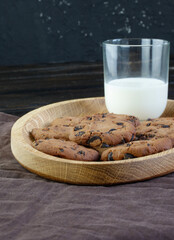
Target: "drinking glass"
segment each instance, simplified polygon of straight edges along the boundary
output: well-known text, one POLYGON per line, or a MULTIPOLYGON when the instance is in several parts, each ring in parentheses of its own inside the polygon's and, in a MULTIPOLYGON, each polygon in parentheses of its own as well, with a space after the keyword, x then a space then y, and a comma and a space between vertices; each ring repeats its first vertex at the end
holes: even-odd
POLYGON ((108 111, 117 114, 122 114, 133 115, 137 117, 141 120, 145 120, 149 118, 157 118, 162 114, 167 104, 168 92, 168 82, 169 60, 170 43, 166 40, 154 39, 112 39, 103 42, 103 54, 104 76, 105 101, 108 111))

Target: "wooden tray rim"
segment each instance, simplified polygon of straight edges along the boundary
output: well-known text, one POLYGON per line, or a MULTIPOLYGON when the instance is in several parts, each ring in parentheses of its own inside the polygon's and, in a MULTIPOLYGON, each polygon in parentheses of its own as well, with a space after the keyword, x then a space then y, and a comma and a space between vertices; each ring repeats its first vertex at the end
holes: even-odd
MULTIPOLYGON (((26 123, 30 120, 31 116, 34 118, 37 113, 41 111, 43 111, 49 107, 50 108, 57 106, 58 106, 75 102, 84 101, 94 100, 99 99, 104 99, 104 97, 97 97, 93 98, 85 98, 69 100, 59 102, 46 105, 36 109, 24 115, 16 121, 12 127, 11 134, 11 136, 14 131, 18 131, 21 137, 17 140, 23 145, 20 147, 23 147, 31 154, 37 153, 38 156, 45 159, 46 160, 66 163, 71 164, 76 164, 83 165, 81 164, 88 165, 110 165, 125 164, 133 162, 139 162, 150 159, 154 160, 157 158, 165 156, 170 154, 174 154, 174 148, 158 153, 147 156, 131 159, 124 160, 110 161, 94 161, 94 162, 71 160, 63 158, 56 157, 46 154, 35 149, 29 144, 24 139, 22 130, 26 123), (34 150, 34 153, 29 150, 34 150), (23 122, 23 119, 25 119, 25 122, 23 122), (26 143, 24 145, 23 141, 24 142, 26 143), (21 124, 22 122, 22 126, 21 128, 21 124)), ((174 100, 168 99, 169 102, 174 102, 174 100)))

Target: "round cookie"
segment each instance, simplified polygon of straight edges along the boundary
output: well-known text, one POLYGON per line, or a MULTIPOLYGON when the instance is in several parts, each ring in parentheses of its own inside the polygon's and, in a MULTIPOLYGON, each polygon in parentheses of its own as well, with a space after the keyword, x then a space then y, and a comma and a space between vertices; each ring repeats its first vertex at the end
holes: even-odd
POLYGON ((105 148, 117 145, 123 143, 128 142, 133 140, 135 135, 135 128, 131 123, 124 121, 117 121, 113 122, 112 120, 108 119, 102 122, 100 121, 94 121, 89 124, 90 125, 76 126, 74 127, 74 131, 70 133, 69 140, 70 140, 82 145, 88 146, 94 148, 105 148))
POLYGON ((68 140, 69 138, 69 134, 70 136, 71 131, 73 131, 73 127, 59 126, 51 126, 53 127, 41 128, 36 128, 32 129, 31 134, 31 135, 35 140, 42 139, 54 138, 57 139, 63 139, 68 140))
POLYGON ((113 122, 118 122, 119 120, 121 121, 125 121, 133 124, 135 127, 139 125, 140 123, 139 119, 133 116, 126 115, 122 114, 106 113, 101 113, 103 114, 98 113, 98 114, 93 115, 93 119, 96 120, 101 121, 99 120, 109 119, 113 122))
POLYGON ((126 144, 125 144, 110 148, 104 151, 101 156, 101 160, 104 161, 110 161, 127 159, 145 156, 161 152, 168 149, 172 148, 172 142, 170 138, 157 138, 159 139, 143 140, 130 142, 126 144))
POLYGON ((118 120, 125 121, 132 123, 135 127, 139 125, 140 124, 139 119, 133 116, 124 115, 122 114, 104 113, 96 113, 96 114, 79 117, 63 117, 55 119, 51 124, 51 126, 57 126, 61 125, 66 126, 73 126, 77 125, 82 124, 82 125, 89 124, 94 121, 99 121, 103 122, 108 119, 112 120, 113 122, 117 122, 118 120))
POLYGON ((140 140, 145 139, 157 138, 162 137, 167 137, 171 138, 173 146, 174 146, 174 118, 172 117, 166 117, 168 118, 164 118, 150 119, 146 121, 143 121, 136 129, 136 138, 140 140))
POLYGON ((62 140, 58 139, 45 139, 41 140, 34 141, 33 144, 32 144, 34 148, 47 154, 73 160, 90 161, 97 161, 99 158, 99 154, 96 150, 87 148, 79 145, 73 142, 69 141, 62 140))
POLYGON ((61 125, 62 126, 68 127, 69 126, 75 126, 75 125, 80 123, 81 121, 81 117, 59 117, 61 118, 56 118, 55 120, 51 122, 50 126, 56 126, 56 127, 61 125))

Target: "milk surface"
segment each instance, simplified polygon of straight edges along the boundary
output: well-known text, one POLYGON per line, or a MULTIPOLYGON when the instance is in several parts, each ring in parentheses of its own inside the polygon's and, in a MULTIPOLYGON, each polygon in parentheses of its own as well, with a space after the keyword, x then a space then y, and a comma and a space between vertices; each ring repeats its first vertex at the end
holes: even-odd
POLYGON ((150 118, 156 118, 160 116, 163 112, 166 106, 168 95, 168 84, 158 79, 150 78, 121 78, 123 79, 118 79, 110 81, 109 83, 105 83, 105 100, 108 111, 114 113, 118 114, 122 114, 133 115, 137 117, 141 120, 144 120, 150 118))

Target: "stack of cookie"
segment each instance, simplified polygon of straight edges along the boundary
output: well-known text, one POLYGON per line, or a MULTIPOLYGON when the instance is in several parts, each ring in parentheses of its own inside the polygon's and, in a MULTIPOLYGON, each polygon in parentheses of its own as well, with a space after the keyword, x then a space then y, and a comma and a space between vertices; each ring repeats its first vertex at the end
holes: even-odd
POLYGON ((161 152, 162 151, 172 148, 174 145, 174 118, 162 118, 144 121, 140 124, 139 120, 133 116, 110 114, 112 113, 98 113, 90 116, 78 117, 64 117, 55 119, 50 125, 49 127, 43 128, 36 128, 32 130, 31 134, 34 139, 32 146, 38 150, 51 155, 73 160, 90 161, 106 161, 119 160, 139 157, 161 152))

